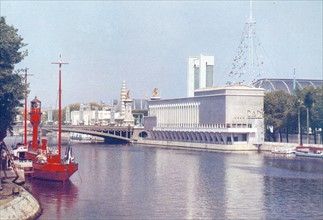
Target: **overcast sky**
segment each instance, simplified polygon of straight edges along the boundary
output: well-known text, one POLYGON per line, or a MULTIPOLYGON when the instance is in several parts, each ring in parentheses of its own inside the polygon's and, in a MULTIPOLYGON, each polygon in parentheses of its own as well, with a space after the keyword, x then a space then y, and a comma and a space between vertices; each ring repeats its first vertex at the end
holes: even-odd
MULTIPOLYGON (((123 79, 125 81, 132 98, 140 98, 151 97, 153 89, 157 87, 162 98, 170 98, 185 97, 187 88, 187 60, 189 56, 204 54, 213 54, 215 58, 214 75, 214 86, 222 86, 229 80, 228 73, 239 44, 246 22, 249 17, 249 1, 243 1, 91 1, 12 1, 0 0, 1 17, 5 15, 7 23, 14 26, 27 44, 29 55, 16 68, 29 68, 29 73, 35 75, 29 78, 30 86, 30 99, 36 95, 43 102, 43 106, 57 106, 58 66, 50 63, 60 60, 58 55, 62 54, 62 60, 70 64, 63 66, 63 105, 81 102, 85 103, 90 101, 110 103, 114 99, 119 99, 123 79)), ((256 21, 255 31, 262 44, 270 67, 261 78, 292 78, 294 67, 298 78, 322 79, 322 1, 253 1, 253 17, 256 21)))

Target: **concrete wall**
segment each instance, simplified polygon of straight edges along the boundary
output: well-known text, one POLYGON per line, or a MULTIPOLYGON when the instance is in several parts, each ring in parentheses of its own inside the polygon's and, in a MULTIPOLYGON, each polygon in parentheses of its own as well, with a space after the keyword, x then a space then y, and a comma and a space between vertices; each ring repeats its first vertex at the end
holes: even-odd
POLYGON ((154 116, 146 116, 145 115, 144 120, 145 129, 149 131, 149 130, 153 130, 153 126, 154 128, 157 124, 157 118, 154 116))
POLYGON ((17 219, 24 220, 35 219, 41 214, 41 210, 40 206, 38 202, 31 194, 21 187, 18 186, 16 187, 17 191, 17 195, 13 195, 14 197, 13 199, 6 203, 1 205, 0 208, 0 219, 17 219))
POLYGON ((200 120, 200 124, 225 124, 226 118, 226 103, 225 105, 226 100, 224 95, 220 95, 222 96, 213 96, 199 97, 195 100, 201 102, 199 116, 200 120))
POLYGON ((236 151, 234 152, 241 151, 258 151, 257 147, 251 144, 244 143, 231 145, 222 145, 216 144, 198 143, 180 142, 168 141, 164 141, 148 140, 140 139, 135 143, 139 144, 143 144, 158 147, 180 148, 181 148, 193 150, 197 150, 218 151, 227 151, 231 152, 236 151))

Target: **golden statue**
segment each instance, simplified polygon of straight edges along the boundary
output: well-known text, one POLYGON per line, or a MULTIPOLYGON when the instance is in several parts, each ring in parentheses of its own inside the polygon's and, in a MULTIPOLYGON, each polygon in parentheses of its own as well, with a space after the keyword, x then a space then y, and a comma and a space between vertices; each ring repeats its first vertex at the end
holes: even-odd
POLYGON ((158 88, 154 88, 153 93, 153 97, 158 97, 158 88))

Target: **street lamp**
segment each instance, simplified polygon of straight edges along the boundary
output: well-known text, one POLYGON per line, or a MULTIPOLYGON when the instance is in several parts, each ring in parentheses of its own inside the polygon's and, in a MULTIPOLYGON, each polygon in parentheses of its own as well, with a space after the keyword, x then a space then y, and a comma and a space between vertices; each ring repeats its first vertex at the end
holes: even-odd
POLYGON ((301 140, 301 124, 300 115, 301 111, 300 110, 301 106, 303 103, 303 101, 299 99, 298 100, 298 144, 301 145, 302 145, 301 140))

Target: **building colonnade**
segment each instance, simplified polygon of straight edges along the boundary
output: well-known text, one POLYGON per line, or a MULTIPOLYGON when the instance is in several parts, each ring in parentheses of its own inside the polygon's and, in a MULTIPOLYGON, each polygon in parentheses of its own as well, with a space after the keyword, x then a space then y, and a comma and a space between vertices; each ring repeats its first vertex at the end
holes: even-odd
POLYGON ((249 133, 238 133, 228 132, 224 133, 220 132, 212 132, 190 131, 170 131, 156 130, 151 132, 150 140, 151 139, 155 140, 168 141, 187 142, 191 142, 215 144, 233 144, 236 142, 243 142, 248 143, 249 141, 249 133))
POLYGON ((192 103, 186 103, 170 104, 166 104, 152 105, 148 108, 150 108, 150 116, 158 116, 157 119, 157 127, 191 127, 198 126, 199 124, 199 115, 200 109, 199 111, 200 103, 198 102, 194 102, 192 103))

